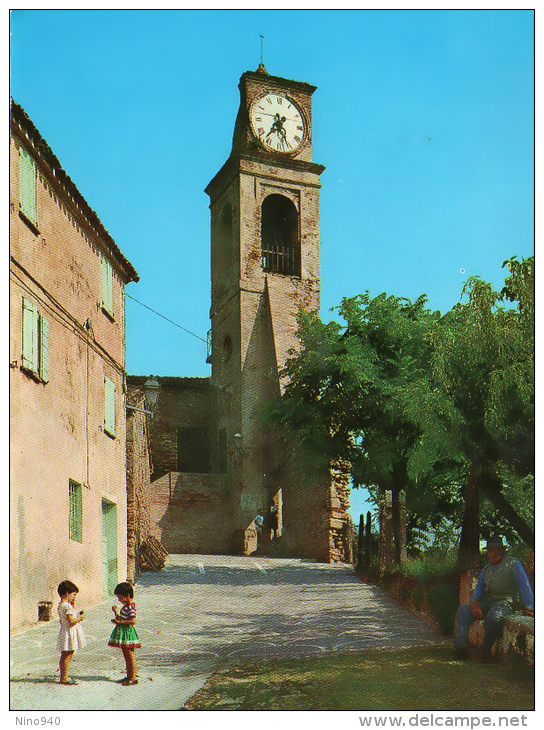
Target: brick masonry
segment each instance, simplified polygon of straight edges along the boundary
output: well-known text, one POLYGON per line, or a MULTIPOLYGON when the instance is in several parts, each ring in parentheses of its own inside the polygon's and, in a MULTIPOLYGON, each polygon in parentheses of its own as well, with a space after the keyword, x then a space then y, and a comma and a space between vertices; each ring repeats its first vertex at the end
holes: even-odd
POLYGON ((170 553, 224 554, 231 552, 232 527, 225 509, 225 504, 228 500, 224 475, 183 473, 172 471, 149 484, 147 499, 149 505, 153 536, 158 538, 170 553))
POLYGON ((104 594, 104 567, 102 552, 102 506, 105 501, 116 510, 115 565, 111 564, 119 579, 126 579, 126 460, 124 403, 125 343, 124 284, 139 277, 112 240, 23 110, 13 103, 10 150, 10 405, 10 620, 13 627, 36 621, 38 600, 57 601, 56 586, 67 577, 79 586, 82 600, 88 605, 101 601, 104 594), (23 367, 23 299, 30 301, 48 323, 48 382, 23 367), (19 151, 22 147, 36 163, 36 221, 32 224, 19 209, 19 151), (82 487, 82 542, 69 537, 69 483, 71 479, 82 487), (113 270, 113 317, 102 309, 101 256, 106 256, 113 270), (109 436, 104 429, 106 376, 115 384, 115 433, 109 436))
POLYGON ((134 583, 139 573, 139 547, 152 532, 152 525, 149 498, 149 486, 152 474, 150 459, 146 409, 145 395, 142 388, 135 387, 127 391, 126 441, 127 453, 127 578, 134 583))
MULTIPOLYGON (((255 519, 259 509, 267 513, 273 500, 280 514, 279 541, 265 546, 290 556, 314 558, 324 561, 351 561, 351 523, 348 516, 349 485, 340 472, 302 473, 295 449, 263 419, 265 406, 281 396, 284 385, 279 376, 290 353, 297 349, 298 312, 319 309, 320 278, 319 263, 319 189, 323 166, 312 162, 311 101, 314 86, 249 71, 240 80, 240 108, 235 126, 232 151, 227 161, 207 187, 211 212, 211 378, 158 378, 162 388, 157 411, 149 426, 153 475, 149 494, 154 532, 170 551, 251 553, 259 547, 255 519), (255 141, 248 126, 248 112, 252 102, 268 93, 282 94, 295 101, 306 119, 308 132, 302 145, 293 156, 272 155, 255 141), (290 231, 300 256, 300 269, 287 274, 263 269, 262 258, 263 205, 271 196, 282 196, 284 209, 295 212, 297 228, 290 231), (193 458, 184 457, 184 444, 193 438, 193 458)), ((133 376, 128 383, 134 385, 142 380, 133 376)), ((261 543, 268 537, 260 533, 261 543)))
MULTIPOLYGON (((149 435, 149 453, 153 474, 142 487, 142 499, 148 511, 152 534, 172 553, 222 553, 232 551, 232 529, 225 475, 219 472, 218 435, 212 405, 212 390, 209 378, 158 377, 160 395, 152 418, 146 418, 149 435), (198 454, 183 453, 183 444, 178 443, 181 433, 193 429, 198 433, 198 454), (200 472, 179 472, 178 458, 189 462, 192 457, 205 470, 200 472)), ((128 376, 128 392, 131 399, 142 393, 146 377, 128 376)))

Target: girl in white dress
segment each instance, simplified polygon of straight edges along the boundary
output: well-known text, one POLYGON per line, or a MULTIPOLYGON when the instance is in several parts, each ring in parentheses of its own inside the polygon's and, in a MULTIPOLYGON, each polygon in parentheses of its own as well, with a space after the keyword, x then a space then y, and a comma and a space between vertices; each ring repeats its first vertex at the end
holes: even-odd
POLYGON ((77 611, 74 606, 76 596, 79 590, 75 584, 67 580, 60 583, 57 590, 61 600, 58 609, 60 621, 60 629, 57 646, 61 653, 60 658, 60 684, 73 685, 77 684, 76 680, 70 679, 68 675, 70 664, 75 651, 86 646, 86 640, 81 623, 83 619, 83 611, 77 611))

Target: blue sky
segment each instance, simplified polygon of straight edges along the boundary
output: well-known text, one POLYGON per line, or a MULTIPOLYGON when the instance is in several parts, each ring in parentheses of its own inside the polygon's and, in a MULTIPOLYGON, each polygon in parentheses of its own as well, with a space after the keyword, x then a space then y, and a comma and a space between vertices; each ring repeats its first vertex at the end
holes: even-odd
MULTIPOLYGON (((127 293, 204 339, 208 330, 210 298, 209 210, 204 188, 228 157, 239 99, 238 80, 243 71, 256 69, 260 59, 260 34, 264 35, 264 61, 269 73, 317 85, 313 100, 313 159, 327 167, 321 178, 321 253, 322 317, 328 319, 341 298, 368 290, 415 298, 426 292, 431 307, 445 312, 459 300, 465 278, 475 274, 500 286, 505 275, 501 263, 515 253, 521 258, 534 252, 533 13, 529 10, 204 11, 14 10, 11 15, 11 94, 25 109, 77 186, 142 279, 127 287, 127 293)), ((204 343, 127 298, 127 371, 134 374, 209 376, 204 343)))

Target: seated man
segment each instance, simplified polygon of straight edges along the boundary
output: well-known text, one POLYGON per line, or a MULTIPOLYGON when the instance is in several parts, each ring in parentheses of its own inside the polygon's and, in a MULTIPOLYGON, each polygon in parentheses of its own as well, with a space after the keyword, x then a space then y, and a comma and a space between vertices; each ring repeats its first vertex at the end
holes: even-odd
POLYGON ((460 606, 457 612, 454 646, 457 656, 464 658, 468 655, 469 631, 471 622, 484 618, 484 639, 482 647, 482 660, 491 659, 493 643, 501 634, 503 619, 514 611, 514 605, 520 600, 523 605, 525 615, 534 615, 534 596, 526 573, 520 560, 505 555, 505 547, 501 537, 491 537, 486 543, 486 550, 490 563, 483 568, 469 605, 460 606))

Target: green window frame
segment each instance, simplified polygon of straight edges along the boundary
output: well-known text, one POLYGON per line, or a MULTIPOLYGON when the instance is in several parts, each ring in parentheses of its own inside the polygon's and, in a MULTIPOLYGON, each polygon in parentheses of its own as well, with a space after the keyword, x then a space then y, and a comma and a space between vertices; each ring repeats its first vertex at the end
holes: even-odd
POLYGON ((39 311, 36 305, 31 301, 23 297, 23 316, 22 321, 23 325, 22 342, 22 367, 37 376, 42 382, 46 383, 50 380, 48 374, 49 366, 49 325, 47 320, 39 311))
POLYGON ((114 382, 106 376, 104 380, 105 409, 104 424, 104 429, 106 433, 112 437, 115 437, 115 433, 116 421, 115 417, 116 403, 116 391, 114 382))
POLYGON ((106 257, 102 255, 101 260, 101 284, 102 306, 106 313, 110 315, 113 319, 114 315, 113 281, 113 269, 110 263, 106 257))
POLYGON ((82 485, 70 479, 69 482, 69 534, 70 540, 83 543, 83 502, 82 485))
POLYGON ((37 187, 36 166, 34 160, 27 151, 23 147, 19 147, 19 208, 21 213, 35 226, 37 226, 37 187))

